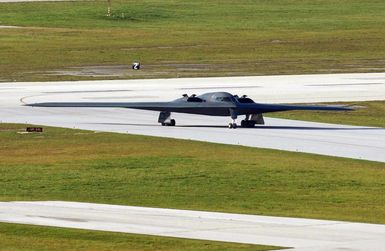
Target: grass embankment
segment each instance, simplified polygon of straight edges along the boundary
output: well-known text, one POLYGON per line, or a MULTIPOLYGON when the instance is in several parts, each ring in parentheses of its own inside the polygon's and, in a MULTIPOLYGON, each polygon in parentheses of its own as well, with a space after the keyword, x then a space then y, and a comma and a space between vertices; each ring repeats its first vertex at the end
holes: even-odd
POLYGON ((320 122, 353 125, 364 126, 385 127, 385 101, 370 101, 366 102, 348 102, 338 103, 334 102, 331 104, 338 104, 352 106, 357 110, 345 112, 336 112, 308 111, 292 111, 273 113, 267 114, 267 116, 271 117, 300 120, 320 122))
MULTIPOLYGON (((385 199, 383 195, 385 188, 385 165, 381 163, 270 150, 150 137, 84 131, 47 127, 43 134, 18 134, 26 125, 0 124, 0 200, 58 200, 79 201, 187 209, 206 210, 243 213, 304 217, 385 223, 385 199)), ((0 223, 0 242, 5 249, 26 249, 30 250, 72 249, 173 250, 270 250, 274 247, 235 244, 102 232, 0 223)))
POLYGON ((72 250, 152 250, 211 250, 216 250, 220 251, 225 250, 251 250, 255 251, 260 250, 270 250, 277 249, 277 247, 273 247, 232 243, 193 240, 128 234, 93 231, 35 226, 0 223, 0 236, 1 250, 72 250))
POLYGON ((385 223, 385 198, 383 194, 385 190, 385 164, 374 162, 281 151, 160 138, 108 133, 95 133, 84 131, 55 128, 47 128, 43 134, 17 134, 23 125, 1 124, 0 167, 0 200, 63 200, 188 209, 257 214, 360 221, 366 222, 385 223))
POLYGON ((204 0, 190 1, 183 0, 167 1, 152 0, 148 1, 128 1, 118 0, 113 2, 113 17, 106 17, 106 1, 23 3, 0 3, 0 17, 1 25, 18 25, 26 28, 0 30, 0 81, 21 80, 29 80, 84 79, 96 74, 96 78, 113 78, 199 76, 316 73, 337 72, 361 72, 384 71, 385 43, 385 5, 383 0, 360 1, 356 0, 327 1, 301 0, 250 1, 246 0, 213 2, 204 0), (127 66, 136 60, 140 60, 144 66, 142 71, 130 71, 127 66), (64 76, 50 75, 52 70, 66 70, 70 67, 86 67, 84 68, 68 69, 73 73, 66 72, 64 76), (108 66, 106 69, 93 66, 108 66))

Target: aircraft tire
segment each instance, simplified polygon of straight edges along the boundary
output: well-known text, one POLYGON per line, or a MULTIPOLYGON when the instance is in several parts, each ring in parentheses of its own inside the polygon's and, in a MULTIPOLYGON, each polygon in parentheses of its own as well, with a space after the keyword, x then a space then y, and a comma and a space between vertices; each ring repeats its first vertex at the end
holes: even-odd
POLYGON ((229 123, 229 127, 228 125, 229 129, 236 129, 237 128, 237 124, 235 123, 229 123))
POLYGON ((255 125, 255 121, 248 120, 246 121, 247 120, 242 120, 241 123, 241 127, 248 128, 253 128, 255 125))
POLYGON ((254 128, 254 127, 256 123, 255 121, 249 121, 248 126, 248 128, 254 128))
POLYGON ((171 119, 170 122, 170 126, 175 126, 176 125, 176 121, 173 119, 171 119))

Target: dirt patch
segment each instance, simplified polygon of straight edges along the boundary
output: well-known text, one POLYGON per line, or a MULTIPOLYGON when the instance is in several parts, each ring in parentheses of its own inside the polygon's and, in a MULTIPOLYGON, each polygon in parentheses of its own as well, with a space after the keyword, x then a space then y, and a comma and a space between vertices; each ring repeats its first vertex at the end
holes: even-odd
POLYGON ((124 65, 114 65, 112 66, 95 66, 73 67, 67 69, 53 71, 49 71, 45 74, 49 75, 53 75, 78 76, 82 76, 97 77, 101 76, 106 77, 117 77, 124 76, 127 70, 128 70, 128 66, 124 65))
POLYGON ((148 76, 160 76, 164 75, 180 73, 189 72, 207 72, 219 68, 223 68, 223 65, 207 64, 185 64, 170 63, 166 64, 148 64, 150 65, 142 64, 142 65, 140 70, 133 70, 131 65, 107 65, 75 67, 71 67, 66 69, 45 72, 46 75, 67 76, 90 77, 125 77, 148 76))
POLYGON ((313 60, 303 61, 283 59, 278 60, 264 60, 244 61, 241 59, 231 59, 209 62, 195 63, 190 63, 174 61, 164 61, 157 63, 148 64, 145 62, 141 62, 141 70, 133 70, 131 64, 99 65, 89 65, 73 67, 68 67, 60 69, 45 71, 21 72, 24 78, 35 78, 47 80, 49 79, 62 80, 118 79, 131 79, 168 78, 195 77, 228 76, 236 76, 281 74, 316 73, 333 73, 356 72, 384 72, 384 61, 380 60, 360 60, 350 61, 346 63, 335 60, 313 60), (317 66, 317 71, 314 71, 313 67, 317 66))

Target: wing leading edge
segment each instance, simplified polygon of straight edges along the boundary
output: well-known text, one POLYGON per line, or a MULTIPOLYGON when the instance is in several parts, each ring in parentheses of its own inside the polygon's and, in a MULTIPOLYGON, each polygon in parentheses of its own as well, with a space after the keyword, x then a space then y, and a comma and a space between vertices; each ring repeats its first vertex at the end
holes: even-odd
POLYGON ((191 102, 47 102, 41 103, 26 104, 26 106, 41 107, 72 107, 95 108, 120 108, 139 109, 144 110, 176 112, 195 114, 227 116, 230 108, 236 108, 235 104, 229 103, 222 103, 214 104, 206 102, 199 103, 191 102))
POLYGON ((130 103, 124 102, 46 102, 44 103, 40 103, 26 104, 26 106, 41 107, 74 107, 97 108, 126 108, 150 110, 157 109, 161 110, 167 108, 175 107, 176 104, 174 104, 171 102, 134 102, 130 103))
POLYGON ((274 104, 251 103, 234 105, 224 104, 219 103, 215 104, 206 103, 172 102, 46 102, 44 103, 40 103, 26 104, 26 106, 41 107, 75 107, 98 108, 124 108, 148 110, 161 111, 176 111, 183 112, 183 110, 190 110, 195 108, 202 109, 222 108, 223 109, 230 108, 238 110, 238 113, 244 113, 248 114, 263 113, 296 110, 307 110, 330 111, 349 111, 354 109, 344 106, 332 106, 310 105, 296 105, 274 104))

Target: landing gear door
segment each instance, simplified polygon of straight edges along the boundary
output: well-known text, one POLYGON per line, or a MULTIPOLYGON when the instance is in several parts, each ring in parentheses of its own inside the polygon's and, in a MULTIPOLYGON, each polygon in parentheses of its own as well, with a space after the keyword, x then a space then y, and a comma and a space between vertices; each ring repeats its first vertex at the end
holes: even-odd
POLYGON ((165 123, 170 117, 171 113, 169 112, 160 112, 158 120, 158 123, 165 123))
POLYGON ((262 113, 257 113, 259 114, 252 114, 250 120, 255 121, 256 124, 261 124, 261 125, 265 124, 264 119, 262 113))

